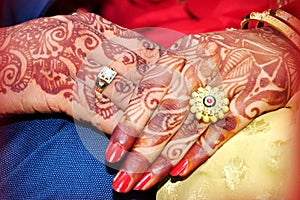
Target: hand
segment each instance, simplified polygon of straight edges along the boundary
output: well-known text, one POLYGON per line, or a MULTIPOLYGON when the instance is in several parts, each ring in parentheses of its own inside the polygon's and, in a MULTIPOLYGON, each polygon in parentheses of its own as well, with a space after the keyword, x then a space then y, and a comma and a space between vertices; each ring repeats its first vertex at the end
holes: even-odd
POLYGON ((265 112, 277 109, 284 106, 297 89, 299 74, 297 67, 299 60, 299 52, 290 41, 274 30, 267 28, 263 29, 253 29, 244 31, 240 30, 186 36, 174 44, 169 50, 185 60, 180 73, 160 71, 153 77, 146 74, 135 92, 123 117, 113 132, 107 151, 107 159, 112 162, 118 161, 130 150, 119 172, 114 180, 113 187, 117 192, 128 192, 133 188, 137 190, 147 190, 170 173, 175 176, 186 176, 202 163, 227 141, 255 118, 265 112), (226 115, 224 119, 217 122, 207 124, 197 120, 189 110, 189 101, 191 93, 199 88, 207 85, 214 87, 220 87, 225 93, 230 102, 230 110, 226 115), (146 102, 156 102, 155 106, 147 107, 146 102), (155 91, 164 91, 159 93, 155 91))
POLYGON ((36 19, 19 25, 0 29, 0 100, 0 115, 40 112, 63 112, 77 119, 88 121, 106 133, 111 133, 122 114, 124 109, 127 105, 135 84, 140 80, 151 64, 159 58, 161 50, 159 46, 136 33, 116 25, 94 14, 87 13, 36 19), (100 69, 104 65, 108 65, 118 72, 118 75, 102 94, 94 92, 94 84, 100 69))

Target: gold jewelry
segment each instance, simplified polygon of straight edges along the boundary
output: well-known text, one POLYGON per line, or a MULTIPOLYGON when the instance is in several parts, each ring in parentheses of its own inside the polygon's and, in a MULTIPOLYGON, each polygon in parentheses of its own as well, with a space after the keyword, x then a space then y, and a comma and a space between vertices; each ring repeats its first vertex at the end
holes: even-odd
POLYGON ((218 121, 220 119, 224 119, 225 115, 229 110, 229 101, 227 97, 226 99, 225 93, 221 91, 216 87, 212 88, 209 86, 204 87, 206 88, 199 87, 196 92, 195 90, 191 95, 192 97, 189 102, 190 107, 190 111, 195 114, 195 115, 198 120, 202 120, 205 124, 210 122, 214 123, 218 121))
POLYGON ((275 10, 270 9, 269 8, 268 13, 271 15, 283 21, 294 29, 300 34, 300 20, 294 16, 283 10, 279 9, 275 10))
POLYGON ((112 69, 114 68, 110 68, 106 66, 103 66, 100 70, 100 71, 96 79, 95 86, 95 90, 101 94, 104 89, 104 88, 110 84, 117 74, 117 72, 112 69))
POLYGON ((295 44, 298 49, 300 49, 300 37, 298 33, 292 28, 288 25, 279 19, 271 15, 270 15, 269 11, 266 11, 261 13, 257 12, 253 12, 246 16, 241 23, 241 28, 243 29, 247 29, 249 24, 249 22, 253 20, 258 22, 257 25, 258 26, 262 26, 262 23, 266 23, 281 33, 289 39, 295 44))

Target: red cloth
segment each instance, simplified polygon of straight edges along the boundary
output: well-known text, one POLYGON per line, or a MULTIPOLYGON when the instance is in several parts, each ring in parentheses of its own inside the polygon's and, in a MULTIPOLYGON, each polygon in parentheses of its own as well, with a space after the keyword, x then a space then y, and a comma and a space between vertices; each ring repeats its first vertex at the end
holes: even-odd
MULTIPOLYGON (((144 27, 154 27, 167 28, 165 29, 150 29, 142 31, 144 35, 161 44, 167 46, 183 35, 179 33, 187 34, 205 32, 218 31, 228 28, 239 28, 241 20, 248 14, 253 11, 263 11, 272 8, 277 8, 276 0, 260 0, 258 1, 248 0, 169 0, 110 0, 105 3, 102 12, 102 16, 115 23, 130 29, 134 29, 144 27)), ((293 5, 288 8, 294 12, 291 13, 299 13, 300 0, 296 0, 293 5)))
POLYGON ((300 19, 300 0, 294 0, 294 1, 290 3, 285 6, 282 7, 282 9, 290 13, 299 19, 300 19))
POLYGON ((182 32, 183 33, 197 33, 202 32, 223 30, 229 27, 233 27, 237 28, 242 18, 252 11, 262 11, 274 7, 276 0, 262 0, 258 1, 246 0, 187 0, 183 1, 177 0, 163 0, 159 1, 149 0, 110 0, 104 7, 102 12, 104 17, 120 25, 128 28, 149 27, 162 27, 182 32))

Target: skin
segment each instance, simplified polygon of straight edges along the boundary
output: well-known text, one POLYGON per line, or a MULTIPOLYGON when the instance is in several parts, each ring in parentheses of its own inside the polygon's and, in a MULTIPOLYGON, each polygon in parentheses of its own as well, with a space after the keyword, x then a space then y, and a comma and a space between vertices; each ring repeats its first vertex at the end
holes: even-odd
POLYGON ((82 14, 38 19, 17 26, 0 29, 0 81, 0 114, 4 116, 15 114, 41 112, 63 112, 77 119, 87 121, 108 134, 113 132, 106 154, 108 161, 115 162, 122 158, 130 151, 113 183, 114 189, 119 192, 127 192, 132 189, 147 190, 168 174, 186 176, 208 158, 223 144, 258 115, 284 106, 296 89, 298 75, 296 64, 299 60, 299 53, 289 41, 273 30, 261 30, 233 31, 187 36, 177 41, 167 52, 140 35, 111 23, 96 15, 90 14, 82 14), (215 124, 199 123, 189 111, 188 102, 192 91, 208 84, 214 86, 221 86, 230 100, 230 110, 225 119, 215 124), (102 65, 111 65, 119 74, 102 94, 95 92, 93 88, 96 77, 102 65))
POLYGON ((160 57, 162 49, 156 44, 136 33, 116 25, 94 14, 87 13, 36 19, 19 25, 0 29, 0 116, 6 116, 14 114, 42 112, 42 113, 55 112, 63 112, 79 120, 88 121, 101 130, 110 134, 122 115, 136 84, 151 66, 150 64, 160 57), (119 73, 111 84, 104 90, 103 95, 94 91, 94 83, 102 65, 108 65, 119 73))
POLYGON ((147 190, 169 174, 176 176, 186 176, 201 164, 226 142, 259 115, 285 106, 292 95, 298 90, 299 70, 297 66, 299 62, 299 50, 287 39, 277 32, 269 28, 262 29, 240 30, 213 33, 188 35, 176 42, 169 50, 185 59, 184 67, 181 66, 181 70, 166 74, 158 71, 155 77, 145 75, 141 83, 145 81, 150 84, 160 79, 167 80, 168 84, 160 84, 160 91, 164 91, 164 95, 158 94, 158 86, 145 90, 143 84, 139 85, 140 90, 136 90, 120 122, 113 132, 107 152, 109 160, 114 162, 122 158, 129 149, 130 150, 119 172, 114 180, 113 187, 117 192, 127 192, 132 189, 139 190, 147 190), (189 111, 188 101, 192 92, 199 88, 208 85, 215 87, 221 87, 230 101, 230 110, 223 119, 215 123, 206 124, 197 120, 189 111), (147 111, 147 107, 141 103, 136 105, 135 96, 141 97, 140 102, 157 102, 156 106, 147 111), (132 108, 135 108, 135 118, 129 114, 132 108), (151 98, 143 93, 152 93, 151 98), (117 154, 112 153, 111 146, 117 154))

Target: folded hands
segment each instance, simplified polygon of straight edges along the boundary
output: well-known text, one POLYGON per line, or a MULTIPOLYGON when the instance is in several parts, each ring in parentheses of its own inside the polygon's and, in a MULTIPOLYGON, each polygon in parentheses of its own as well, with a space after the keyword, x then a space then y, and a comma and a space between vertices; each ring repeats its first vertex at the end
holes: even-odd
POLYGON ((113 182, 113 188, 119 192, 127 192, 132 189, 145 190, 150 188, 168 175, 179 176, 186 176, 207 159, 227 141, 255 118, 263 113, 283 107, 297 89, 299 55, 299 51, 279 33, 269 28, 225 31, 221 32, 187 35, 175 42, 170 48, 166 49, 135 32, 116 25, 94 14, 79 14, 67 16, 59 16, 34 20, 17 26, 2 29, 0 43, 1 59, 0 78, 1 115, 10 114, 40 112, 64 112, 79 120, 88 121, 101 130, 111 135, 106 152, 107 162, 123 162, 113 182), (193 92, 206 87, 217 88, 219 93, 224 93, 229 100, 229 110, 222 119, 207 123, 197 119, 190 109, 190 100, 193 92), (109 66, 117 72, 117 77, 100 93, 94 90, 95 81, 101 66, 109 66), (6 102, 11 97, 14 101, 6 102))

